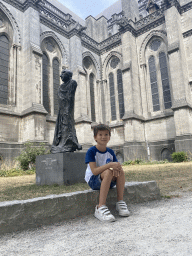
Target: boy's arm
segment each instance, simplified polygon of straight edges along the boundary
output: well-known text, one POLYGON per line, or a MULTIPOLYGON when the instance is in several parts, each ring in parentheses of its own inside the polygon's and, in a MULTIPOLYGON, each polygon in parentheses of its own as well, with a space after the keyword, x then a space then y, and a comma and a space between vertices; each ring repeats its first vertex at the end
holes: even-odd
POLYGON ((112 172, 113 170, 116 171, 121 172, 122 170, 121 164, 118 162, 111 162, 102 166, 98 167, 96 166, 96 162, 89 162, 89 165, 93 174, 93 175, 97 175, 102 173, 103 172, 107 169, 108 169, 112 168, 112 172))

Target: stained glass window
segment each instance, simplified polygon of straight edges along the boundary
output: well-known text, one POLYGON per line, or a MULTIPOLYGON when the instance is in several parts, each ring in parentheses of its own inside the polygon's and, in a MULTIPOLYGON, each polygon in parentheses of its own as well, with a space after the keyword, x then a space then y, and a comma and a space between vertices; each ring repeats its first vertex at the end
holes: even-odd
POLYGON ((152 97, 153 107, 153 111, 157 111, 160 110, 159 96, 157 80, 157 76, 156 69, 155 60, 154 56, 151 56, 148 61, 149 67, 150 79, 151 87, 152 97))
POLYGON ((120 62, 119 58, 115 57, 114 56, 111 60, 110 67, 111 65, 111 68, 115 69, 119 63, 120 62))
POLYGON ((121 117, 121 120, 124 115, 124 101, 123 88, 122 73, 122 72, 119 68, 117 71, 117 79, 118 91, 118 95, 119 105, 120 119, 121 117))
POLYGON ((57 115, 59 109, 58 94, 58 90, 60 83, 59 67, 59 63, 58 59, 54 59, 53 62, 53 83, 54 99, 54 114, 57 115))
POLYGON ((47 56, 45 55, 47 54, 43 54, 43 105, 45 109, 46 109, 48 113, 50 113, 49 94, 49 85, 48 87, 49 81, 49 60, 47 56))
POLYGON ((168 72, 166 56, 164 52, 161 52, 159 55, 160 70, 161 74, 162 85, 163 91, 164 105, 165 109, 167 109, 171 108, 172 104, 171 100, 171 96, 169 82, 168 72))
POLYGON ((161 44, 161 41, 159 39, 155 39, 155 41, 154 39, 150 45, 151 50, 156 51, 158 50, 161 44))
POLYGON ((91 57, 85 57, 83 61, 83 64, 86 69, 89 69, 92 64, 92 62, 90 58, 91 57))
POLYGON ((113 73, 110 73, 109 76, 109 82, 110 94, 111 110, 111 116, 112 120, 116 120, 116 108, 115 97, 114 82, 114 77, 113 73))
POLYGON ((9 41, 6 36, 2 35, 4 36, 0 36, 0 104, 7 104, 8 102, 8 78, 9 60, 9 41))
POLYGON ((95 116, 95 102, 94 87, 94 75, 92 72, 90 75, 90 92, 91 108, 91 118, 94 123, 96 121, 95 116))

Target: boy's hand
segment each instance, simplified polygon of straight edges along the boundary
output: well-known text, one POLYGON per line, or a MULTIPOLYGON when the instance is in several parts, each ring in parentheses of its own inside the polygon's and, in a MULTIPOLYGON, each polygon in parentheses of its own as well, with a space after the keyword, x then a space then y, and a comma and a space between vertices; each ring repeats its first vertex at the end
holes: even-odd
POLYGON ((123 171, 123 169, 120 163, 118 162, 111 162, 111 168, 110 168, 112 172, 113 170, 113 176, 116 177, 120 176, 123 171))

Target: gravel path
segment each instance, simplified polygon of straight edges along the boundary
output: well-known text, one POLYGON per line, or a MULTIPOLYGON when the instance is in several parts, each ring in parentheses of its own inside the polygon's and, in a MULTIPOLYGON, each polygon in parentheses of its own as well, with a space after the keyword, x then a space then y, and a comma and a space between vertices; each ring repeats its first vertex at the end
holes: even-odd
POLYGON ((32 255, 37 256, 63 256, 67 255, 74 256, 80 255, 85 256, 92 255, 96 256, 101 255, 126 255, 143 256, 150 255, 157 256, 161 255, 180 256, 188 256, 192 255, 192 192, 188 193, 184 193, 181 197, 165 200, 148 202, 141 204, 130 205, 131 216, 127 218, 121 218, 117 216, 117 221, 113 223, 102 223, 96 219, 91 215, 80 218, 70 221, 64 222, 59 225, 55 225, 35 230, 4 236, 0 238, 0 256, 8 256, 17 255, 26 256, 32 255))

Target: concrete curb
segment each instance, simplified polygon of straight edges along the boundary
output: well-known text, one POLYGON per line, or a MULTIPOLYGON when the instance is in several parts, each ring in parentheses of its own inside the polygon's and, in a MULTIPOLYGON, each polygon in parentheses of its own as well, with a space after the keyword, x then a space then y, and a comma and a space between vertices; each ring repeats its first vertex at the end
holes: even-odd
MULTIPOLYGON (((94 209, 97 203, 98 203, 99 191, 87 190, 57 195, 50 195, 45 197, 41 197, 27 200, 16 201, 0 202, 0 235, 39 227, 43 225, 49 225, 80 216, 89 214, 94 213, 94 209)), ((124 197, 124 201, 128 204, 136 203, 140 203, 146 201, 154 200, 158 200, 161 198, 159 189, 155 181, 150 181, 146 182, 126 182, 125 187, 124 197)), ((107 204, 109 208, 114 207, 116 200, 116 188, 110 190, 108 195, 107 204)))

